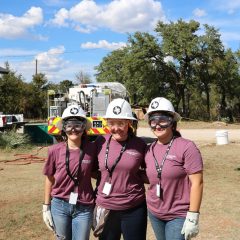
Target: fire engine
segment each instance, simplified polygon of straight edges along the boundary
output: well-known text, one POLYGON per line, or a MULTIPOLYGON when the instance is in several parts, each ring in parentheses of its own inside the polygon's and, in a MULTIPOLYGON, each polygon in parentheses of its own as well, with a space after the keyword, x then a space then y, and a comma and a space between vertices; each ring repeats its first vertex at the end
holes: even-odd
MULTIPOLYGON (((48 91, 48 134, 53 135, 58 141, 61 135, 60 122, 63 111, 66 107, 70 105, 77 104, 81 106, 86 113, 87 117, 91 122, 91 128, 88 130, 87 135, 92 136, 103 135, 109 133, 109 129, 106 120, 102 117, 105 115, 108 104, 115 98, 123 98, 129 101, 128 93, 125 87, 121 83, 115 82, 100 82, 102 83, 83 84, 69 88, 68 93, 57 93, 51 90, 48 91)), ((137 121, 133 121, 133 129, 136 135, 137 121)))

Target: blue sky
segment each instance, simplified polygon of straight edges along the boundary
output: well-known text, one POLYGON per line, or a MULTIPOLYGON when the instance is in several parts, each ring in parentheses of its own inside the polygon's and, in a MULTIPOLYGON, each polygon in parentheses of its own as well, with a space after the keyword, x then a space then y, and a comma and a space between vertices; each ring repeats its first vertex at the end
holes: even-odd
POLYGON ((152 33, 157 21, 160 20, 166 22, 172 21, 174 22, 181 18, 186 21, 193 19, 203 24, 206 23, 219 29, 222 41, 226 48, 230 48, 234 51, 240 48, 240 0, 180 0, 116 0, 112 1, 106 0, 81 0, 83 1, 71 0, 0 0, 0 66, 4 67, 4 62, 9 61, 11 69, 22 75, 26 82, 30 82, 35 71, 35 60, 38 59, 38 72, 45 73, 49 81, 57 83, 66 79, 76 81, 75 75, 81 71, 86 74, 90 75, 94 81, 94 67, 100 63, 103 57, 113 50, 124 46, 127 40, 127 33, 132 33, 136 31, 146 31, 152 33))

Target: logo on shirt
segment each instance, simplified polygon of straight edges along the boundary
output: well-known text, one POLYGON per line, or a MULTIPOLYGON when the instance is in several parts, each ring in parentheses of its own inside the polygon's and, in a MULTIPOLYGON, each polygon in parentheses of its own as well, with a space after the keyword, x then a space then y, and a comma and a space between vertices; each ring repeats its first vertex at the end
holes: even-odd
POLYGON ((171 160, 175 160, 176 158, 176 156, 174 155, 167 155, 167 159, 171 160))
POLYGON ((138 155, 138 152, 127 150, 126 153, 130 155, 134 156, 138 155))
POLYGON ((91 160, 84 159, 83 158, 82 163, 86 164, 90 164, 91 162, 91 160))

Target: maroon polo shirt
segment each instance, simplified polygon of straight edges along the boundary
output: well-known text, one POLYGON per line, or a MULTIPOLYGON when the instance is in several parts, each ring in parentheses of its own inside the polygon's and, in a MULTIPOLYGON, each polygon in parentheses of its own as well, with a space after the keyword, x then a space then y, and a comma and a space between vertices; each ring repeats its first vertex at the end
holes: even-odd
MULTIPOLYGON (((109 139, 110 135, 105 135, 107 136, 97 138, 98 154, 98 158, 99 166, 101 173, 101 179, 100 184, 98 188, 98 192, 96 202, 99 205, 105 208, 113 210, 123 210, 131 208, 136 206, 142 203, 145 199, 145 190, 144 185, 139 173, 139 168, 144 166, 144 156, 146 145, 144 141, 141 138, 134 136, 128 139, 125 151, 124 151, 120 160, 113 171, 111 179, 109 177, 109 173, 105 166, 105 159, 107 143, 109 139), (105 182, 111 182, 111 190, 109 195, 102 193, 105 182)), ((109 146, 109 152, 107 162, 109 169, 111 169, 115 161, 119 155, 122 148, 125 142, 119 142, 111 138, 109 146)))
MULTIPOLYGON (((63 199, 68 201, 69 199, 70 193, 74 191, 74 183, 67 173, 66 168, 66 143, 62 142, 49 147, 48 157, 43 170, 43 174, 47 176, 54 176, 55 182, 52 188, 51 196, 63 199)), ((91 173, 97 165, 96 154, 96 145, 85 138, 83 138, 82 146, 84 155, 81 162, 79 174, 78 197, 78 203, 87 204, 94 204, 93 188, 91 182, 91 173)), ((69 149, 70 153, 69 162, 69 168, 72 175, 73 175, 78 171, 79 163, 80 149, 69 149)))

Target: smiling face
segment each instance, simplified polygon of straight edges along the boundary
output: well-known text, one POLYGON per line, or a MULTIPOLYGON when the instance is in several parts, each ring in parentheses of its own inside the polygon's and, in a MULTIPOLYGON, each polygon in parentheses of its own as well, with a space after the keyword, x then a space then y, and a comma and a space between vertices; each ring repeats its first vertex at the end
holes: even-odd
POLYGON ((154 134, 158 139, 159 142, 164 144, 169 142, 171 139, 173 135, 173 128, 172 130, 173 124, 173 117, 170 115, 164 112, 157 112, 149 116, 149 125, 151 128, 154 134))
POLYGON ((126 119, 107 119, 107 125, 109 126, 111 135, 112 135, 113 139, 114 139, 118 141, 125 141, 127 139, 128 135, 128 129, 131 123, 131 121, 126 119))
POLYGON ((67 136, 69 142, 70 141, 75 142, 77 143, 81 138, 86 128, 86 119, 69 119, 64 122, 63 129, 67 136))

